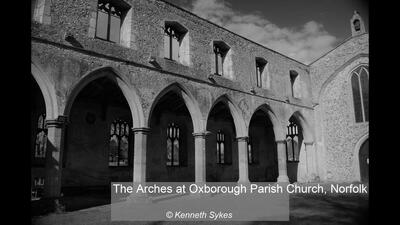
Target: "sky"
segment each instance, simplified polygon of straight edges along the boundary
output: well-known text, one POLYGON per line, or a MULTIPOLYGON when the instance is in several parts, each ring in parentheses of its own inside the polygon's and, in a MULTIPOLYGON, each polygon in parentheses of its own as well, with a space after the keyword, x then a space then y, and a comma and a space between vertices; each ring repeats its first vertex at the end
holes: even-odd
POLYGON ((164 0, 183 8, 203 18, 211 21, 227 29, 265 46, 306 64, 310 63, 335 47, 351 36, 350 20, 356 9, 364 20, 365 28, 368 32, 368 19, 369 15, 368 8, 368 1, 358 0, 164 0))

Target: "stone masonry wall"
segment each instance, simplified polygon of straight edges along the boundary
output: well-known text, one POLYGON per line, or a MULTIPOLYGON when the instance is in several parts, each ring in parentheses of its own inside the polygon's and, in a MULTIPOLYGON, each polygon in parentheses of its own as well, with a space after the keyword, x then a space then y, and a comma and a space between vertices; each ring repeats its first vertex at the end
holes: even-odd
MULTIPOLYGON (((274 131, 276 140, 284 138, 288 119, 296 112, 303 116, 304 136, 306 142, 315 140, 318 146, 324 144, 322 134, 325 128, 315 129, 315 125, 319 126, 324 118, 314 113, 312 102, 317 102, 319 90, 332 74, 360 52, 368 55, 368 35, 362 35, 348 41, 309 66, 305 65, 226 30, 179 8, 159 0, 126 0, 132 9, 131 20, 130 47, 101 40, 89 35, 93 26, 93 18, 96 14, 97 0, 52 0, 50 8, 51 24, 32 22, 32 62, 41 69, 42 73, 49 81, 49 87, 55 90, 59 115, 63 115, 67 104, 75 87, 88 75, 100 68, 112 67, 137 95, 144 115, 145 124, 150 127, 149 114, 156 98, 164 89, 172 84, 178 84, 186 89, 200 108, 201 119, 206 123, 208 114, 214 103, 220 96, 226 95, 238 109, 239 116, 243 117, 247 130, 253 114, 260 106, 267 105, 275 116, 274 131), (164 58, 163 29, 164 21, 177 21, 188 30, 190 51, 189 67, 164 58), (214 76, 215 82, 208 79, 212 71, 212 43, 215 40, 223 41, 231 47, 233 78, 214 76), (256 88, 255 72, 255 57, 262 57, 268 61, 267 67, 270 78, 270 89, 256 88), (297 99, 290 96, 290 69, 298 72, 302 88, 302 99, 297 99), (149 57, 154 57, 156 64, 149 63, 149 57), (66 41, 66 37, 73 38, 75 42, 66 41), (255 86, 255 95, 250 91, 255 86)), ((305 162, 301 161, 299 167, 303 168, 305 162)), ((319 108, 325 103, 320 102, 319 108)), ((321 150, 320 155, 326 154, 321 150)), ((246 129, 243 133, 249 133, 246 129)))
POLYGON ((352 70, 361 65, 368 65, 368 34, 364 34, 348 40, 344 43, 312 64, 310 70, 310 74, 312 82, 313 96, 315 102, 320 103, 315 108, 316 137, 318 156, 318 168, 320 172, 322 180, 331 181, 347 181, 345 182, 357 181, 357 160, 356 155, 359 151, 355 147, 360 138, 368 134, 369 126, 369 122, 359 123, 355 123, 353 102, 350 78, 352 70))
MULTIPOLYGON (((83 0, 71 1, 56 0, 51 4, 52 22, 49 26, 33 22, 32 27, 32 36, 40 41, 46 40, 64 45, 71 46, 64 38, 69 35, 73 36, 80 45, 91 54, 100 54, 140 64, 151 69, 157 69, 147 61, 151 55, 155 57, 157 62, 163 71, 174 73, 198 80, 202 82, 211 83, 206 77, 212 72, 211 60, 212 52, 211 44, 213 40, 223 40, 230 46, 233 53, 232 59, 233 63, 234 78, 230 79, 222 77, 216 77, 216 84, 230 88, 243 91, 250 94, 251 87, 255 86, 255 57, 264 57, 268 62, 268 71, 271 78, 271 90, 261 89, 256 88, 257 95, 268 97, 283 101, 290 92, 289 70, 297 70, 305 90, 309 90, 310 81, 307 66, 286 57, 225 30, 180 9, 158 0, 145 1, 141 0, 125 1, 132 6, 132 36, 133 43, 130 48, 87 36, 92 13, 96 11, 96 1, 83 0), (192 64, 190 67, 163 58, 163 25, 165 20, 177 21, 189 30, 190 40, 190 56, 192 64)), ((309 92, 303 100, 293 99, 294 104, 309 105, 310 94, 309 92)), ((89 66, 78 71, 70 71, 81 74, 91 67, 108 64, 96 61, 90 63, 94 66, 89 66)), ((39 47, 40 56, 45 53, 39 47)), ((148 69, 140 72, 147 75, 148 69)), ((64 64, 69 64, 74 63, 67 60, 64 64)), ((48 64, 47 60, 40 61, 44 64, 48 64)), ((61 76, 72 76, 68 70, 68 74, 61 76)))

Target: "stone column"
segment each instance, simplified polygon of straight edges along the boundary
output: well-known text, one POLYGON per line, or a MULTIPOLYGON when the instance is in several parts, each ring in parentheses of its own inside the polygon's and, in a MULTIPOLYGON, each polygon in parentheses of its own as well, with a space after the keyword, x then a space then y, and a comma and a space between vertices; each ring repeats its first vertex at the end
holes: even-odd
POLYGON ((238 145, 238 154, 239 174, 239 178, 238 183, 249 183, 248 166, 248 137, 237 137, 238 145))
POLYGON ((278 163, 279 175, 277 179, 277 182, 289 182, 289 179, 287 175, 287 165, 286 140, 278 140, 276 141, 277 145, 278 161, 278 163))
POLYGON ((61 189, 62 167, 62 157, 64 137, 64 130, 67 119, 68 118, 64 116, 60 116, 56 119, 46 120, 47 134, 46 159, 45 172, 46 170, 45 182, 44 197, 51 198, 56 198, 61 196, 61 189))
POLYGON ((193 134, 195 141, 195 182, 198 183, 202 183, 206 182, 206 136, 210 133, 206 131, 205 132, 193 133, 193 134))
POLYGON ((133 182, 136 183, 142 183, 146 182, 146 155, 147 143, 147 139, 150 129, 146 127, 142 127, 140 128, 133 128, 132 130, 134 133, 134 156, 133 177, 133 182))
POLYGON ((315 180, 314 179, 316 175, 315 163, 315 159, 314 151, 313 142, 304 142, 305 146, 306 157, 307 171, 307 177, 309 181, 315 180))

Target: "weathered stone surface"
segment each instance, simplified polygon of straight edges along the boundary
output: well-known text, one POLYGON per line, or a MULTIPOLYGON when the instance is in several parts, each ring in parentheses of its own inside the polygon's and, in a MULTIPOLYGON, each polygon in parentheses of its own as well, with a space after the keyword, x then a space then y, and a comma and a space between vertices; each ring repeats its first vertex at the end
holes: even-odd
MULTIPOLYGON (((303 181, 307 181, 308 177, 318 177, 323 181, 330 180, 353 181, 356 176, 353 162, 357 153, 354 149, 359 139, 368 132, 368 123, 356 124, 354 120, 354 113, 349 76, 350 72, 360 64, 368 64, 368 34, 366 33, 350 38, 333 50, 309 65, 303 64, 242 37, 161 0, 125 0, 131 7, 129 33, 124 33, 124 40, 122 44, 108 42, 95 38, 97 0, 52 0, 50 6, 49 22, 32 21, 32 65, 38 68, 34 76, 43 78, 41 88, 47 102, 54 98, 52 105, 46 104, 46 108, 56 107, 56 110, 45 110, 81 120, 83 115, 71 114, 70 108, 82 85, 88 80, 95 80, 96 76, 109 75, 123 91, 133 116, 132 128, 151 127, 150 115, 159 98, 171 87, 178 89, 188 98, 185 102, 191 116, 193 132, 205 132, 210 112, 217 101, 223 99, 231 105, 230 110, 235 122, 235 129, 229 128, 238 136, 248 136, 250 123, 253 115, 258 109, 264 109, 272 122, 275 140, 283 141, 286 137, 286 128, 289 118, 294 115, 302 128, 305 142, 310 143, 311 157, 305 161, 304 146, 300 149, 299 177, 303 181), (189 40, 189 63, 182 64, 164 58, 164 33, 163 29, 165 21, 176 21, 188 30, 189 40), (213 80, 208 79, 213 70, 213 52, 212 43, 216 40, 222 41, 231 47, 232 72, 230 77, 213 76, 213 80), (269 89, 256 88, 255 57, 261 57, 268 61, 265 74, 269 76, 269 89), (292 97, 289 70, 295 70, 299 75, 300 87, 296 87, 301 93, 301 98, 292 97), (309 159, 316 160, 315 172, 309 176, 305 173, 309 159), (67 36, 73 38, 78 44, 72 44, 66 40, 67 36), (154 59, 154 63, 150 63, 150 58, 154 59)), ((79 177, 84 184, 102 184, 108 180, 101 176, 103 167, 91 174, 101 179, 94 181, 79 177)), ((71 158, 67 161, 82 169, 88 164, 93 164, 94 157, 76 163, 71 158)), ((222 177, 238 176, 238 159, 234 159, 231 167, 235 174, 223 174, 222 177)), ((70 167, 64 171, 64 180, 73 184, 73 171, 70 167)), ((124 177, 132 176, 132 169, 127 168, 114 175, 124 177)), ((82 158, 81 152, 91 152, 83 147, 73 158, 82 158)), ((155 169, 149 175, 169 172, 155 169)), ((195 167, 195 158, 190 158, 190 169, 195 167)), ((105 153, 96 160, 108 161, 105 153)), ((195 178, 194 169, 186 177, 195 178)), ((106 151, 105 145, 98 147, 102 152, 106 151)), ((205 147, 213 148, 206 139, 205 147)), ((268 142, 267 146, 273 147, 274 143, 268 142)), ((208 154, 205 165, 210 163, 208 154)), ((36 175, 41 169, 34 169, 36 175)), ((154 142, 154 136, 148 139, 154 142)), ((281 179, 286 180, 286 173, 281 179)), ((183 176, 184 171, 177 173, 183 176)), ((113 119, 107 118, 108 123, 113 119)), ((208 174, 202 174, 202 178, 208 174)), ((191 133, 188 137, 193 138, 191 133)))

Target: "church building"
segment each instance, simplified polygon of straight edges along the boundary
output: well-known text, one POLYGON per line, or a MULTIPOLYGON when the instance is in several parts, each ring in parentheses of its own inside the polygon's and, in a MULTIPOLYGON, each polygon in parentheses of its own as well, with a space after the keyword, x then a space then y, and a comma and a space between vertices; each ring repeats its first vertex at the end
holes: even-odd
POLYGON ((79 190, 110 187, 111 182, 297 182, 368 182, 369 84, 369 37, 359 12, 349 17, 351 36, 339 45, 310 64, 306 65, 271 49, 232 32, 170 3, 160 0, 32 0, 31 16, 31 71, 30 78, 31 130, 31 180, 32 200, 41 198, 67 196, 79 190))

